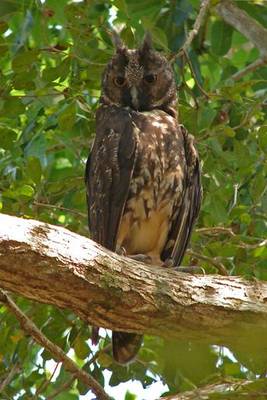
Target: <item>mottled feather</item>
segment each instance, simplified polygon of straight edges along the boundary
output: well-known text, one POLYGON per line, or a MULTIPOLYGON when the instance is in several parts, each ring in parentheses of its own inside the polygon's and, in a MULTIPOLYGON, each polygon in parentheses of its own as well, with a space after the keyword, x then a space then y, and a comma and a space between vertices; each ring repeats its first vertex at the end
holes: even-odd
MULTIPOLYGON (((190 239, 192 229, 199 212, 201 200, 201 192, 199 160, 192 138, 178 121, 176 85, 171 66, 166 58, 152 48, 151 37, 147 36, 139 49, 129 50, 118 38, 115 40, 116 52, 108 64, 103 74, 101 102, 96 115, 96 138, 86 168, 86 178, 89 224, 92 239, 114 252, 122 247, 127 256, 135 256, 139 253, 149 257, 152 265, 161 265, 170 258, 175 266, 180 265, 190 239)), ((113 332, 113 354, 116 361, 126 363, 133 359, 141 346, 142 336, 134 333, 113 332)), ((93 340, 97 341, 97 330, 93 328, 93 340)))

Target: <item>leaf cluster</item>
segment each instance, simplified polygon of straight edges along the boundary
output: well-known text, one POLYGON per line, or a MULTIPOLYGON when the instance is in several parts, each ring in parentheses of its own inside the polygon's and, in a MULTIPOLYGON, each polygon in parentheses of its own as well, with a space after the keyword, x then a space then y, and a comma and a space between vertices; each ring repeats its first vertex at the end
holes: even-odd
MULTIPOLYGON (((200 6, 199 0, 179 0, 175 1, 155 0, 85 0, 78 2, 63 0, 0 0, 0 212, 62 225, 80 234, 88 235, 84 185, 83 181, 85 163, 95 132, 94 116, 100 94, 102 71, 113 52, 110 34, 113 25, 120 29, 122 38, 130 47, 140 42, 146 30, 151 31, 156 49, 170 56, 179 50, 193 25, 200 6)), ((228 25, 211 9, 188 53, 189 63, 181 57, 176 59, 174 67, 180 101, 179 112, 180 120, 195 137, 202 162, 202 177, 204 196, 201 213, 185 263, 199 265, 209 273, 225 273, 267 280, 267 251, 264 245, 267 220, 266 163, 267 139, 267 67, 263 66, 247 74, 240 80, 233 79, 234 74, 259 57, 259 52, 243 35, 228 25), (209 97, 204 96, 200 88, 204 88, 209 97)), ((147 337, 136 362, 127 368, 116 365, 106 347, 110 342, 110 336, 103 334, 97 354, 90 343, 90 329, 69 312, 19 299, 18 304, 48 337, 72 355, 80 366, 90 373, 103 385, 108 382, 111 387, 135 379, 141 382, 144 388, 159 380, 167 384, 169 393, 176 393, 227 377, 254 379, 266 373, 260 361, 251 359, 247 352, 232 354, 229 349, 197 345, 186 340, 182 343, 165 343, 162 339, 147 337)), ((0 381, 5 380, 16 364, 17 368, 10 383, 2 389, 1 399, 53 399, 75 400, 89 391, 58 364, 55 372, 49 363, 52 355, 32 342, 20 329, 15 319, 2 307, 0 311, 0 381)), ((262 1, 250 2, 240 0, 237 5, 263 26, 267 26, 267 8, 262 1)), ((128 392, 125 398, 130 400, 136 397, 128 392)))

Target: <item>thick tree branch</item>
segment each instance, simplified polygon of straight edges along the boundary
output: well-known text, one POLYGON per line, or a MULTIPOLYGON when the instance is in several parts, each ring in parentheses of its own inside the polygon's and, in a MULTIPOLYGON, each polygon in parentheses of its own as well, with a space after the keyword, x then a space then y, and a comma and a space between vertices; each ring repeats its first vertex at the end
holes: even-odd
POLYGON ((86 386, 92 390, 99 400, 110 400, 110 397, 106 394, 104 390, 101 386, 96 380, 83 370, 78 367, 72 359, 70 359, 60 347, 53 343, 47 338, 43 334, 38 328, 19 308, 14 302, 5 292, 0 289, 0 302, 6 305, 6 306, 16 317, 20 324, 22 329, 33 338, 36 342, 42 346, 52 354, 54 358, 62 362, 66 370, 70 371, 73 375, 86 385, 86 386))
POLYGON ((144 333, 161 336, 170 339, 186 338, 204 343, 211 343, 220 345, 245 347, 247 352, 250 348, 266 357, 267 351, 267 283, 256 281, 246 281, 238 277, 206 276, 194 276, 176 272, 167 268, 147 266, 108 251, 90 240, 61 228, 36 221, 22 219, 0 214, 0 285, 3 289, 11 291, 36 301, 70 309, 90 324, 116 330, 144 333))

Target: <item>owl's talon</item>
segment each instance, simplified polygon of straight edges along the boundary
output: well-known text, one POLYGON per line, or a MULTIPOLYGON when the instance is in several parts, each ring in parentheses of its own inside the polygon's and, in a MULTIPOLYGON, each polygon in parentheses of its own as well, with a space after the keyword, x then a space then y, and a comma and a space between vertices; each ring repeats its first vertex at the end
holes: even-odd
POLYGON ((151 264, 152 262, 152 258, 149 256, 145 254, 135 254, 133 255, 128 255, 128 257, 136 261, 142 262, 146 264, 151 264))
POLYGON ((118 255, 125 256, 127 255, 126 250, 125 248, 121 246, 117 246, 116 248, 116 252, 118 255))
POLYGON ((178 272, 188 273, 193 275, 198 274, 200 274, 205 275, 205 271, 202 267, 194 266, 188 266, 182 267, 184 266, 177 266, 179 267, 174 267, 174 270, 178 272))
POLYGON ((194 266, 175 266, 174 264, 174 260, 171 258, 168 259, 163 262, 162 267, 169 268, 171 268, 178 272, 180 272, 192 274, 201 274, 205 275, 205 271, 202 267, 194 266))
POLYGON ((165 260, 161 266, 165 268, 173 268, 175 267, 174 262, 175 261, 171 258, 169 258, 165 260))

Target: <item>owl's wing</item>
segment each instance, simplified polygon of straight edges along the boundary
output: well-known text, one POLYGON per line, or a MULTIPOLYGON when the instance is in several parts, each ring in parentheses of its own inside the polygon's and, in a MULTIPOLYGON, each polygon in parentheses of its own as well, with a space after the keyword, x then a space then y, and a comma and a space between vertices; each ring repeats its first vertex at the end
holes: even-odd
POLYGON ((199 214, 202 196, 202 192, 200 176, 200 167, 198 154, 194 145, 194 140, 193 136, 189 135, 184 126, 180 125, 179 128, 181 129, 184 139, 184 144, 186 164, 186 169, 185 186, 182 203, 178 210, 178 214, 173 223, 166 243, 175 243, 167 249, 163 249, 162 255, 162 259, 166 260, 166 259, 171 258, 175 266, 179 266, 181 263, 185 252, 188 245, 194 224, 199 214))
POLYGON ((86 174, 85 178, 87 190, 88 211, 89 227, 92 239, 110 250, 115 251, 117 235, 119 226, 128 194, 130 181, 132 176, 136 155, 136 143, 134 126, 132 121, 131 114, 125 109, 114 106, 102 106, 97 110, 96 119, 96 136, 94 144, 86 166, 86 174))

